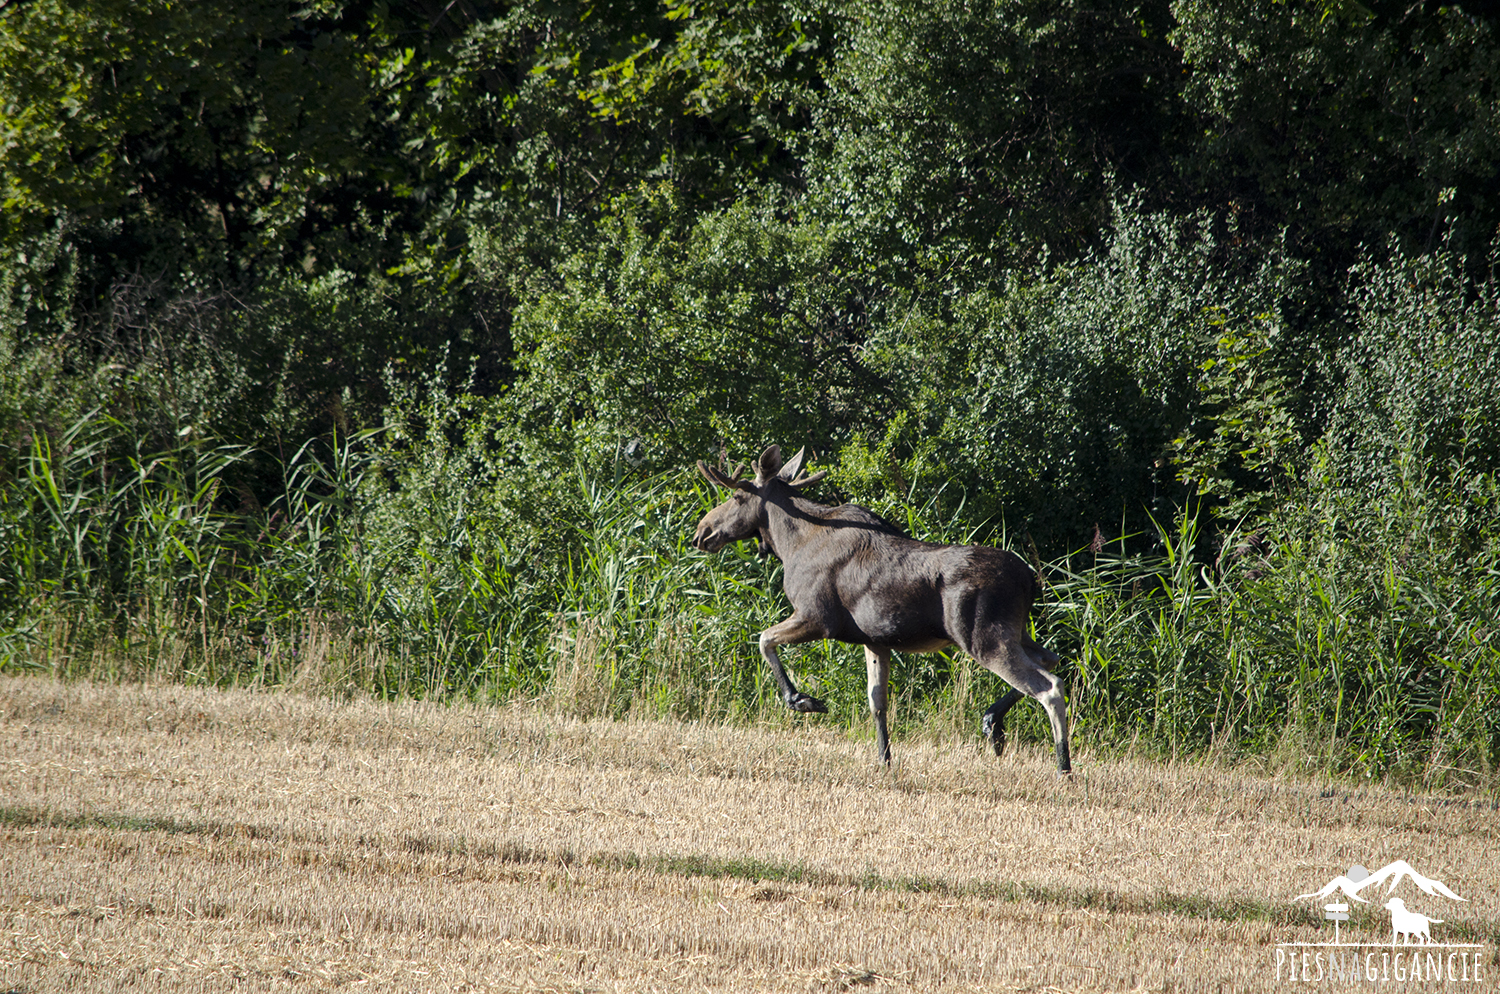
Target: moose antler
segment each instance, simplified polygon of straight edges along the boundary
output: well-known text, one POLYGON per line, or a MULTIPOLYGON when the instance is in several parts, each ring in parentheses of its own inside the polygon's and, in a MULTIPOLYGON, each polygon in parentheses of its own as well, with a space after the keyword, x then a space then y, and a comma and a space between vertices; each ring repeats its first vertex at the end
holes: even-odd
POLYGON ((732 473, 726 473, 723 469, 709 465, 702 460, 697 460, 697 467, 701 475, 711 483, 717 486, 727 489, 753 489, 749 481, 743 479, 742 475, 745 468, 744 464, 738 464, 732 473))
MULTIPOLYGON (((803 487, 819 481, 829 474, 827 470, 799 476, 807 451, 806 447, 800 450, 783 466, 780 461, 779 447, 771 445, 753 465, 756 473, 755 479, 762 487, 772 479, 780 479, 795 488, 803 487)), ((746 467, 743 463, 737 464, 732 473, 725 473, 725 455, 721 450, 720 467, 712 466, 702 460, 697 460, 697 467, 701 475, 714 485, 727 489, 755 490, 757 484, 743 478, 746 467)))
MULTIPOLYGON (((807 486, 824 478, 828 474, 829 470, 823 470, 813 474, 799 475, 805 458, 809 455, 807 448, 804 446, 782 467, 778 475, 792 487, 797 488, 807 486)), ((812 452, 810 457, 816 459, 816 453, 812 452)))
POLYGON ((793 480, 788 481, 790 486, 794 488, 799 488, 808 486, 821 480, 828 475, 829 470, 822 470, 815 473, 805 475, 793 480))

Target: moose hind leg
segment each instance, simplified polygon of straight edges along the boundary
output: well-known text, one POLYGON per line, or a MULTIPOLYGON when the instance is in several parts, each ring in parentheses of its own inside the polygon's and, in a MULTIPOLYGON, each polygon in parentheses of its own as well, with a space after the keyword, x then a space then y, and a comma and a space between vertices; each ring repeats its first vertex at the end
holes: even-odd
POLYGON ((1069 725, 1066 707, 1066 699, 1062 691, 1061 682, 1057 677, 1049 673, 1053 684, 1048 690, 1037 696, 1037 700, 1047 712, 1052 727, 1057 763, 1060 774, 1066 775, 1071 774, 1071 767, 1069 741, 1069 725))
POLYGON ((759 641, 760 650, 778 684, 781 698, 790 710, 805 713, 826 713, 828 709, 823 701, 801 692, 794 686, 776 650, 777 645, 799 643, 822 637, 821 630, 813 625, 794 616, 762 632, 759 641))
POLYGON ((884 765, 890 766, 890 754, 887 724, 887 697, 890 669, 891 652, 888 648, 865 646, 867 670, 868 697, 875 726, 877 754, 884 765))
POLYGON ((1004 729, 1004 721, 1008 711, 1025 696, 1019 691, 1012 688, 995 702, 984 714, 981 721, 981 731, 990 743, 997 758, 1002 756, 1005 748, 1006 740, 1004 729))
MULTIPOLYGON (((1006 639, 978 658, 982 665, 994 672, 1022 694, 1035 698, 1048 715, 1052 729, 1058 768, 1061 774, 1070 774, 1069 725, 1065 698, 1060 679, 1039 662, 1047 657, 1033 658, 1024 646, 1006 639)), ((1007 694, 987 713, 998 712, 1001 717, 1009 707, 1007 694)))

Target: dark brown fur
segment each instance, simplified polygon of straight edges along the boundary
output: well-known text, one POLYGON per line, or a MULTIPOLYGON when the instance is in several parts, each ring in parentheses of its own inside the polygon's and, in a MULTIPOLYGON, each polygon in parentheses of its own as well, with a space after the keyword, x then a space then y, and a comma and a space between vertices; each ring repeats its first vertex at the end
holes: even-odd
POLYGON ((734 541, 755 537, 784 563, 784 590, 794 609, 792 616, 762 632, 759 645, 789 708, 800 711, 827 711, 823 702, 795 690, 775 647, 828 638, 865 647, 869 694, 881 760, 889 763, 886 706, 891 651, 930 652, 956 645, 1016 688, 987 710, 983 727, 998 755, 1004 749, 1003 715, 1023 694, 1038 699, 1051 719, 1059 770, 1070 773, 1066 706, 1059 680, 1049 669, 1059 658, 1026 634, 1036 584, 1030 568, 1015 554, 989 547, 933 544, 910 539, 868 510, 857 505, 823 506, 798 496, 795 490, 821 479, 824 473, 799 477, 804 455, 801 450, 783 467, 779 447, 772 445, 757 459, 753 481, 727 475, 699 461, 699 470, 710 482, 730 490, 730 498, 702 518, 692 544, 711 553, 734 541))

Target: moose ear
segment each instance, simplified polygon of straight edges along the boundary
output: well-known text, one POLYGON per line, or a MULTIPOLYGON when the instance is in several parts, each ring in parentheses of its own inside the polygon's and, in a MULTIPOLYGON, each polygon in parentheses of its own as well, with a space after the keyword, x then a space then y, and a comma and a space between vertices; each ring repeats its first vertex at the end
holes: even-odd
POLYGON ((782 466, 782 459, 779 445, 773 444, 767 447, 753 465, 756 472, 756 482, 762 485, 774 478, 780 473, 782 466))
POLYGON ((784 480, 791 481, 795 479, 800 471, 807 452, 805 445, 789 460, 783 465, 778 474, 784 480))
MULTIPOLYGON (((779 476, 795 488, 804 487, 817 482, 827 476, 829 471, 824 470, 804 476, 800 475, 807 453, 805 445, 788 461, 780 471, 779 476)), ((816 459, 816 453, 812 453, 812 458, 816 459)))

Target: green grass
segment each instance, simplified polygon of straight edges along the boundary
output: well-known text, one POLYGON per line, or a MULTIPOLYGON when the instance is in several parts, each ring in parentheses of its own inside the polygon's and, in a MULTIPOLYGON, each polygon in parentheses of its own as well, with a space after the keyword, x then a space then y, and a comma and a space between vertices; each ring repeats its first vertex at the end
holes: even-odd
MULTIPOLYGON (((709 558, 688 545, 694 522, 717 498, 687 470, 642 479, 619 465, 603 475, 579 470, 554 482, 565 521, 549 541, 521 547, 443 473, 392 477, 393 449, 372 433, 303 446, 280 465, 280 497, 263 508, 229 498, 250 452, 195 440, 149 452, 116 421, 94 413, 66 430, 56 444, 38 432, 4 483, 1 510, 0 656, 4 670, 103 680, 159 679, 223 686, 281 687, 344 696, 538 700, 568 714, 753 721, 776 712, 775 694, 755 646, 757 631, 787 614, 776 561, 743 544, 709 558)), ((1500 529, 1455 531, 1438 489, 1394 507, 1331 491, 1276 522, 1273 536, 1205 532, 1209 517, 1186 508, 1147 536, 1122 537, 1044 564, 1036 635, 1063 655, 1076 739, 1099 749, 1260 760, 1285 768, 1459 789, 1492 786, 1500 748, 1500 529)), ((1002 685, 954 654, 899 656, 893 676, 897 736, 969 730, 1002 685)), ((815 642, 786 653, 801 683, 832 705, 826 721, 868 736, 863 669, 855 647, 815 642)), ((973 524, 915 493, 903 505, 880 508, 919 538, 970 541, 973 524)), ((1024 741, 1048 739, 1040 709, 1018 707, 1010 729, 1024 741)))

